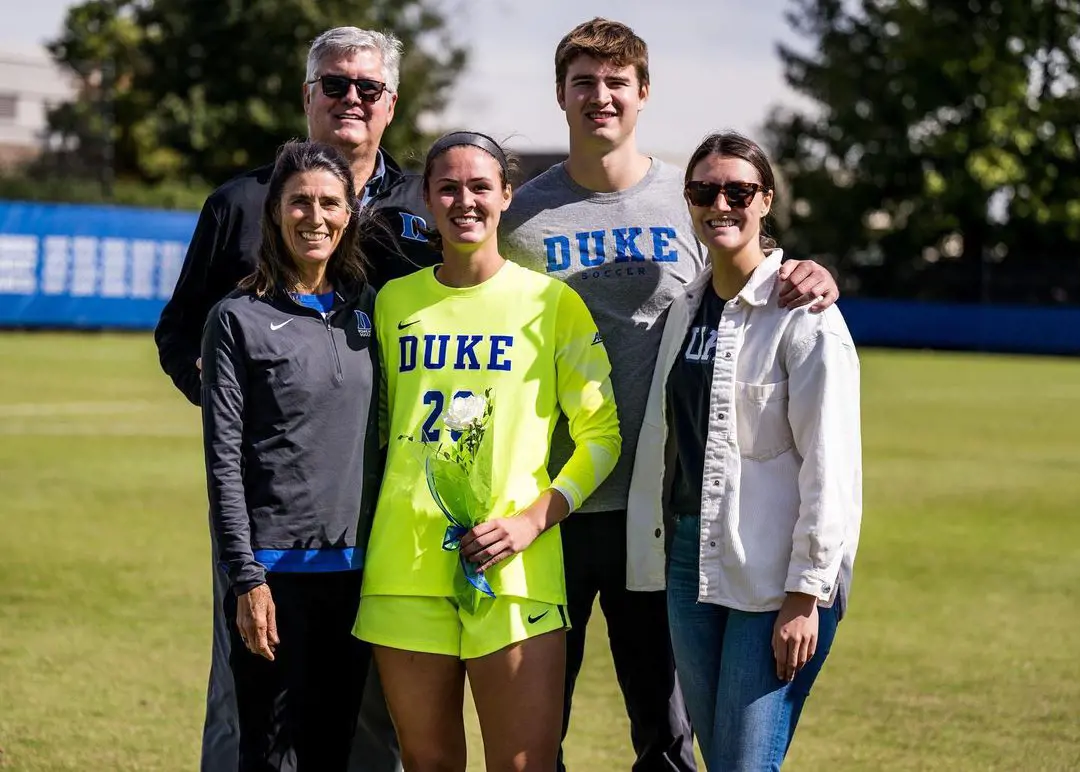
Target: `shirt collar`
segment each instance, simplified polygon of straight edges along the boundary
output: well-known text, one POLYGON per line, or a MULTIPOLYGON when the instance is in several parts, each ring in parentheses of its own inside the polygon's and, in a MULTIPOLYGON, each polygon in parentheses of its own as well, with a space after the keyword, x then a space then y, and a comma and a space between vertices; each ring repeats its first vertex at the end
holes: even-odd
POLYGON ((776 287, 777 275, 783 256, 783 249, 773 249, 755 269, 741 291, 738 293, 738 297, 746 304, 755 307, 760 307, 766 305, 774 293, 776 287))
POLYGON ((381 147, 377 152, 375 165, 372 175, 365 184, 361 198, 361 207, 366 206, 372 198, 380 192, 382 184, 386 171, 386 164, 381 147))
MULTIPOLYGON (((783 249, 776 248, 755 269, 741 291, 735 296, 750 306, 759 307, 766 305, 773 294, 776 285, 778 269, 783 258, 783 249)), ((704 290, 711 281, 712 269, 710 262, 702 273, 687 286, 687 293, 695 304, 697 298, 704 290)))

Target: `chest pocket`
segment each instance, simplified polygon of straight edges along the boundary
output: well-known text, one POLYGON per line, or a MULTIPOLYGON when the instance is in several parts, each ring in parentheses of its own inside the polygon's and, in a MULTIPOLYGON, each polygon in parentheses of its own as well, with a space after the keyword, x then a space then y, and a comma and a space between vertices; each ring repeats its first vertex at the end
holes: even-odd
POLYGON ((788 418, 788 380, 766 385, 736 382, 736 410, 737 438, 741 457, 757 460, 766 460, 777 456, 792 448, 794 443, 788 418))

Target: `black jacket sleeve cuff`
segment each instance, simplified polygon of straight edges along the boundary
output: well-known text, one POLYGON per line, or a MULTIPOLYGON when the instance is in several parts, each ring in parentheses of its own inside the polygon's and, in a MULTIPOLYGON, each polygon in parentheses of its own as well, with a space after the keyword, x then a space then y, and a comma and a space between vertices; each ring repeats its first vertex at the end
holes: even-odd
POLYGON ((236 597, 246 594, 258 586, 266 583, 265 570, 259 563, 249 563, 234 571, 230 571, 230 589, 236 597))

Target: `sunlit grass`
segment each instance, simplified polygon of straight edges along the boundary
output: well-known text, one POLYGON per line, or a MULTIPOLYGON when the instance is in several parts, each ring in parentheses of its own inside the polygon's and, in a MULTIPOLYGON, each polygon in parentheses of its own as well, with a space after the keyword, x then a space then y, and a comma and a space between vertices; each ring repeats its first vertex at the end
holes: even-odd
MULTIPOLYGON (((795 770, 1062 770, 1080 768, 1080 662, 1073 651, 1080 636, 1080 529, 1079 362, 1064 360, 864 351, 865 519, 849 615, 807 708, 786 767, 795 770)), ((149 336, 0 333, 0 732, 0 768, 15 770, 190 770, 196 767, 210 635, 210 572, 198 416, 160 372, 149 336)), ((628 770, 631 762, 627 724, 597 613, 576 700, 568 757, 574 771, 628 770)), ((478 733, 470 734, 474 770, 482 767, 478 733)))

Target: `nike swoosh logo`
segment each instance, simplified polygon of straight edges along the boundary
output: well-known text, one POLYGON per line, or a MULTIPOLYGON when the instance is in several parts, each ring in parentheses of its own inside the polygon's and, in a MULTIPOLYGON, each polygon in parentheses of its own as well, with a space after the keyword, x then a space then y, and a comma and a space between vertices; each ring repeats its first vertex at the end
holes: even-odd
POLYGON ((285 326, 293 320, 292 318, 291 318, 279 324, 270 323, 270 330, 274 331, 278 330, 285 326))
POLYGON ((550 609, 536 616, 529 615, 528 620, 529 624, 534 624, 542 619, 549 613, 550 609))
POLYGON ((407 322, 398 322, 398 329, 401 330, 405 329, 419 322, 419 319, 411 322, 405 323, 407 322))

